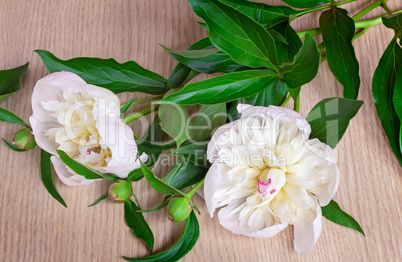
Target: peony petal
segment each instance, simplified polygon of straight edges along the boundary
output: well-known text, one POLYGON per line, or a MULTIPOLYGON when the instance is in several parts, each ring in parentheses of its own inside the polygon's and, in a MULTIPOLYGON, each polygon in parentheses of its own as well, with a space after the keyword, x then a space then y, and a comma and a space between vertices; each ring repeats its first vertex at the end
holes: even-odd
POLYGON ((225 185, 225 181, 227 181, 221 171, 222 165, 220 164, 213 164, 209 169, 206 175, 204 185, 204 196, 207 208, 210 215, 212 218, 216 208, 219 206, 219 201, 213 200, 213 196, 215 192, 221 185, 225 185))
POLYGON ((253 230, 245 228, 240 226, 239 212, 232 212, 237 208, 244 203, 245 199, 241 199, 232 202, 227 206, 221 209, 218 214, 219 220, 221 225, 235 234, 239 234, 257 238, 266 238, 274 236, 287 227, 288 224, 285 223, 281 224, 276 224, 266 228, 258 230, 253 230))
POLYGON ((81 84, 82 85, 87 83, 77 75, 73 73, 67 72, 57 72, 49 75, 41 79, 36 83, 32 96, 32 103, 33 115, 37 120, 41 122, 45 122, 49 121, 48 113, 43 107, 41 103, 53 100, 59 100, 59 96, 63 90, 68 90, 75 93, 79 92, 81 84))
POLYGON ((88 180, 86 179, 82 176, 77 174, 73 174, 69 172, 66 166, 62 160, 57 156, 52 156, 51 159, 52 163, 57 174, 60 180, 65 184, 71 186, 86 185, 91 183, 94 181, 98 181, 96 180, 88 180))
MULTIPOLYGON (((129 173, 133 170, 140 167, 141 165, 137 155, 138 153, 138 149, 134 137, 133 132, 129 126, 122 122, 121 118, 116 118, 112 115, 109 116, 95 111, 94 116, 97 121, 96 125, 101 138, 101 145, 107 146, 112 151, 112 157, 107 166, 103 168, 104 172, 110 172, 122 178, 126 178, 129 173)), ((146 156, 142 156, 142 160, 146 158, 146 156)))
POLYGON ((35 140, 38 146, 44 150, 51 154, 55 154, 55 150, 57 147, 50 142, 45 135, 44 129, 45 130, 46 130, 50 128, 50 127, 49 123, 45 122, 41 122, 37 120, 33 115, 29 119, 31 126, 33 131, 32 132, 35 138, 35 140))
POLYGON ((274 115, 278 119, 284 119, 288 121, 292 121, 296 119, 299 129, 303 131, 303 137, 306 142, 309 137, 311 132, 311 128, 308 122, 300 114, 293 110, 287 108, 276 106, 270 106, 266 107, 258 106, 253 106, 245 104, 239 104, 237 107, 238 112, 241 113, 241 119, 244 119, 252 117, 257 117, 263 115, 274 115))
POLYGON ((306 223, 303 228, 298 227, 294 225, 294 245, 295 249, 300 255, 304 255, 310 252, 313 248, 316 243, 317 242, 322 230, 322 213, 321 208, 317 203, 317 210, 316 217, 312 223, 306 223))
POLYGON ((226 124, 218 128, 214 133, 209 143, 208 142, 207 155, 207 159, 212 163, 218 162, 219 157, 218 152, 220 148, 220 141, 218 141, 219 137, 223 134, 231 129, 234 125, 238 124, 240 120, 236 120, 236 121, 226 124))

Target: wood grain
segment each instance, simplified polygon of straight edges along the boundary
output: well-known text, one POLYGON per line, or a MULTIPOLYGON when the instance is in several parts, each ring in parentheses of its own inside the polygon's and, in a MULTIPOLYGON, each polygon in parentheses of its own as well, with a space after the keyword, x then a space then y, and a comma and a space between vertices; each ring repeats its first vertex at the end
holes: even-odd
MULTIPOLYGON (((402 169, 390 149, 384 132, 377 117, 371 95, 371 78, 383 51, 393 36, 393 32, 381 25, 373 28, 355 42, 362 81, 359 98, 366 102, 354 120, 336 150, 342 175, 341 183, 335 198, 343 208, 359 221, 366 233, 366 238, 355 231, 324 221, 323 232, 313 251, 302 258, 293 250, 293 229, 289 227, 280 234, 270 239, 256 239, 232 234, 220 226, 216 217, 210 218, 202 200, 197 198, 195 202, 203 213, 200 217, 201 236, 196 246, 183 260, 188 261, 401 261, 401 177, 402 169)), ((22 82, 22 89, 1 105, 27 120, 31 112, 30 98, 35 82, 48 73, 40 59, 32 50, 45 49, 64 59, 80 56, 112 57, 121 62, 132 60, 147 68, 167 77, 176 63, 157 43, 173 48, 185 48, 191 43, 208 35, 198 24, 186 0, 61 0, 57 1, 45 0, 26 1, 22 0, 0 0, 0 69, 15 67, 29 61, 30 67, 22 82)), ((63 207, 48 195, 41 183, 39 169, 39 149, 24 153, 15 153, 0 143, 0 261, 122 261, 121 255, 136 257, 147 255, 146 246, 134 238, 124 221, 123 206, 106 201, 87 209, 87 205, 106 192, 108 185, 102 182, 80 187, 69 187, 57 181, 58 189, 68 204, 68 208, 63 207)), ((303 89, 301 96, 301 113, 306 115, 316 102, 326 97, 342 96, 342 87, 330 73, 327 63, 323 63, 317 78, 303 89)), ((167 220, 164 211, 146 215, 155 234, 157 252, 171 245, 180 235, 183 224, 174 224, 167 220)), ((144 182, 135 184, 134 189, 144 208, 150 208, 157 205, 162 199, 144 182)), ((306 29, 318 26, 318 14, 313 14, 297 21, 295 25, 298 29, 306 29)), ((10 140, 19 127, 0 123, 0 136, 10 140)), ((369 1, 360 1, 347 6, 352 13, 369 4, 369 1)), ((402 10, 402 0, 388 0, 391 10, 402 10)), ((383 10, 379 9, 368 17, 384 14, 383 10)), ((132 128, 138 132, 141 127, 133 122, 132 128)), ((129 99, 129 94, 122 94, 122 102, 129 99)), ((158 168, 159 175, 166 171, 167 167, 158 168)), ((147 105, 134 108, 139 112, 147 105)), ((146 95, 136 94, 140 98, 146 95)))

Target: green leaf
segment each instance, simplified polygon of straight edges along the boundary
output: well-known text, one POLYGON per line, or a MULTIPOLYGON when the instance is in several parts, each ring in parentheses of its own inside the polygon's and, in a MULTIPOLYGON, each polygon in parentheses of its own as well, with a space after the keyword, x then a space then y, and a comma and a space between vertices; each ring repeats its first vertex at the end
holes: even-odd
POLYGON ((142 209, 134 203, 131 199, 124 202, 125 218, 127 224, 132 230, 135 236, 139 239, 143 240, 146 243, 152 254, 154 245, 154 236, 151 230, 142 213, 137 211, 142 209))
POLYGON ((317 74, 320 62, 320 52, 318 51, 316 42, 313 37, 306 33, 305 41, 299 52, 295 55, 293 64, 286 64, 282 65, 280 70, 283 75, 283 79, 290 88, 297 88, 311 81, 317 74))
POLYGON ((372 94, 379 118, 381 121, 382 126, 388 138, 391 148, 401 165, 402 165, 402 155, 400 151, 399 133, 400 131, 401 122, 396 113, 392 99, 394 91, 398 69, 402 68, 402 49, 397 41, 397 37, 395 36, 383 54, 375 71, 372 82, 372 94))
POLYGON ((144 176, 142 170, 142 168, 139 168, 135 169, 129 173, 127 177, 127 181, 134 182, 141 180, 144 176))
POLYGON ((195 115, 190 124, 188 128, 191 139, 198 142, 207 140, 216 129, 226 123, 227 115, 226 108, 226 104, 222 103, 221 104, 209 105, 202 105, 199 110, 195 115))
POLYGON ((295 10, 291 8, 286 6, 282 6, 268 5, 267 4, 248 1, 242 0, 218 0, 221 2, 239 11, 247 16, 252 19, 259 22, 261 24, 266 28, 270 28, 275 25, 289 20, 289 16, 299 16, 308 12, 309 11, 303 10, 295 10))
MULTIPOLYGON (((395 85, 393 97, 393 101, 395 110, 398 116, 400 121, 402 120, 402 69, 399 69, 397 75, 395 83, 395 85)), ((402 125, 399 132, 399 144, 400 152, 402 152, 402 125)))
POLYGON ((329 220, 337 224, 354 229, 359 232, 365 236, 365 235, 362 229, 356 220, 348 214, 341 209, 338 203, 333 200, 332 199, 328 205, 321 208, 322 210, 322 215, 329 220))
POLYGON ((161 210, 163 208, 168 205, 169 201, 169 198, 168 200, 163 201, 160 205, 154 208, 147 210, 139 210, 136 212, 149 213, 161 210))
POLYGON ((326 55, 329 67, 336 78, 344 87, 343 96, 350 99, 357 99, 360 85, 359 66, 352 43, 355 32, 355 24, 353 19, 348 16, 348 12, 344 9, 334 7, 322 13, 319 20, 321 30, 326 51, 326 55))
POLYGON ((131 99, 121 108, 121 111, 120 116, 124 115, 130 107, 132 104, 137 98, 138 97, 135 97, 131 99))
POLYGON ((177 189, 181 190, 193 185, 197 183, 203 179, 208 171, 208 168, 201 167, 194 164, 194 163, 183 158, 179 158, 169 173, 164 176, 162 180, 166 183, 177 189))
POLYGON ((9 148, 17 152, 24 152, 28 150, 25 150, 16 146, 13 144, 4 139, 2 139, 9 148))
POLYGON ((277 72, 277 62, 275 44, 273 37, 259 24, 240 12, 215 0, 189 0, 190 5, 196 14, 208 25, 209 33, 209 37, 212 43, 218 48, 229 55, 237 63, 254 68, 265 67, 277 72))
POLYGON ((213 55, 214 54, 220 51, 218 48, 212 47, 207 49, 197 50, 176 50, 170 49, 162 45, 161 45, 164 49, 166 51, 172 54, 175 54, 181 57, 185 58, 194 59, 198 58, 202 58, 213 55))
POLYGON ((163 139, 164 134, 160 126, 159 116, 155 116, 154 120, 147 130, 143 135, 137 142, 138 152, 145 152, 148 156, 148 160, 144 163, 149 167, 153 167, 161 156, 162 150, 166 150, 161 146, 163 139))
POLYGON ((22 76, 26 73, 29 63, 27 62, 26 64, 16 68, 5 70, 0 70, 0 103, 4 101, 6 99, 12 94, 20 89, 20 81, 22 76))
POLYGON ((281 79, 278 78, 268 86, 261 92, 253 96, 246 98, 247 103, 251 105, 258 106, 264 106, 266 107, 270 105, 280 105, 284 100, 285 99, 288 92, 286 86, 285 82, 281 79))
POLYGON ((241 115, 237 110, 238 103, 239 104, 241 104, 243 99, 238 99, 228 103, 227 102, 228 120, 230 122, 232 122, 237 120, 240 119, 241 115))
POLYGON ((197 220, 196 216, 193 211, 186 220, 185 228, 183 233, 179 240, 171 247, 169 249, 162 252, 158 254, 142 258, 135 258, 123 257, 126 261, 147 262, 172 262, 177 261, 184 257, 193 247, 196 243, 198 239, 199 235, 199 224, 197 220))
POLYGON ((52 197, 54 198, 64 206, 67 207, 67 206, 64 200, 60 195, 58 192, 53 176, 52 171, 52 166, 50 158, 51 156, 50 154, 43 150, 41 150, 41 177, 43 184, 52 197))
POLYGON ((341 139, 345 132, 351 119, 355 116, 360 108, 363 104, 363 101, 335 97, 322 100, 315 105, 308 115, 306 119, 309 123, 311 127, 310 139, 317 138, 322 142, 334 149, 341 139))
POLYGON ((230 73, 194 83, 188 85, 178 92, 167 96, 162 100, 157 103, 161 104, 168 103, 174 103, 182 105, 203 104, 213 104, 222 103, 235 100, 239 98, 248 97, 260 92, 273 82, 273 81, 279 77, 276 73, 270 70, 248 70, 246 71, 230 73))
MULTIPOLYGON (((248 69, 248 67, 238 64, 233 61, 230 56, 220 51, 214 53, 207 56, 203 56, 195 58, 191 58, 183 56, 185 50, 174 50, 166 48, 164 49, 171 54, 173 58, 195 71, 208 74, 218 73, 219 72, 228 73, 238 71, 242 71, 248 69)), ((205 49, 201 50, 188 51, 186 52, 207 51, 212 49, 205 49)))
POLYGON ((168 80, 170 84, 176 88, 177 88, 184 85, 200 73, 198 72, 197 72, 188 67, 183 64, 179 63, 173 70, 168 80))
POLYGON ((198 166, 209 168, 211 164, 208 162, 206 154, 208 145, 205 143, 201 144, 191 144, 172 151, 173 154, 177 155, 189 160, 198 166))
POLYGON ((291 6, 297 8, 310 8, 327 3, 331 3, 333 1, 329 0, 282 0, 282 1, 291 6))
POLYGON ((182 106, 172 103, 169 104, 165 104, 160 106, 158 111, 158 115, 160 120, 160 125, 161 129, 176 141, 178 147, 187 140, 188 136, 186 132, 186 125, 189 117, 186 106, 182 106))
POLYGON ((286 84, 287 89, 289 93, 295 102, 298 98, 301 90, 301 87, 295 88, 289 88, 286 84))
POLYGON ((143 173, 148 182, 156 191, 160 193, 171 194, 179 194, 183 196, 187 195, 179 190, 178 190, 167 184, 153 174, 151 170, 141 162, 142 168, 143 173))
POLYGON ((91 204, 87 206, 90 207, 91 207, 96 205, 100 202, 108 197, 108 193, 106 193, 106 194, 100 197, 94 202, 91 204))
POLYGON ((288 63, 292 63, 296 54, 297 54, 302 46, 302 42, 296 31, 290 26, 289 20, 276 25, 272 28, 280 33, 284 38, 288 44, 281 42, 276 42, 276 47, 278 60, 278 64, 288 63))
POLYGON ((13 113, 3 108, 0 108, 0 121, 12 124, 15 124, 23 126, 29 128, 30 126, 26 124, 23 120, 13 113))
POLYGON ((401 33, 402 29, 402 13, 397 14, 392 16, 384 17, 382 19, 383 23, 385 26, 394 30, 396 35, 400 38, 402 37, 402 36, 398 35, 401 33))
POLYGON ((87 179, 91 180, 92 179, 98 179, 103 178, 109 180, 114 180, 118 179, 118 177, 114 175, 110 175, 104 174, 96 170, 84 165, 73 159, 69 156, 63 151, 61 150, 57 150, 57 152, 61 160, 70 168, 76 173, 79 175, 83 176, 87 179))
POLYGON ((135 62, 131 61, 121 64, 112 59, 106 59, 83 57, 74 58, 69 60, 61 60, 49 52, 44 50, 36 50, 35 52, 39 54, 43 61, 47 69, 51 72, 67 71, 75 73, 85 80, 87 83, 92 84, 106 88, 116 93, 127 92, 141 92, 155 95, 167 93, 167 84, 166 79, 155 73, 143 68, 135 62))

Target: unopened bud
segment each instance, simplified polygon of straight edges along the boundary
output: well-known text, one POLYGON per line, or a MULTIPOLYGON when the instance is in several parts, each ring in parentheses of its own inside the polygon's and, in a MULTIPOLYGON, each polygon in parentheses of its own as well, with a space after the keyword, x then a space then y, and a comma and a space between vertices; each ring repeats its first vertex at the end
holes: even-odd
POLYGON ((192 210, 192 206, 190 201, 188 198, 184 197, 173 197, 175 198, 171 199, 168 205, 168 216, 169 220, 176 222, 179 222, 184 220, 188 218, 192 210))
POLYGON ((130 184, 129 182, 122 180, 118 180, 110 186, 109 191, 108 193, 110 198, 116 203, 123 203, 131 196, 132 192, 131 182, 130 184))
POLYGON ((17 146, 17 147, 25 150, 29 150, 33 149, 36 145, 36 140, 35 142, 34 136, 31 131, 30 128, 25 128, 20 130, 16 133, 12 142, 13 145, 17 146))

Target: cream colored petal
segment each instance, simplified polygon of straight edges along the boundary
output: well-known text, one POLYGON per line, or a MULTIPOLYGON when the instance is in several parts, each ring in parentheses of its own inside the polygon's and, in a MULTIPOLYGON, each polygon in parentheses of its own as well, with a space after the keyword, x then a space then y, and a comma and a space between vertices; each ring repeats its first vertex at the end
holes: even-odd
POLYGON ((40 122, 49 122, 49 117, 48 113, 43 107, 41 103, 53 100, 59 100, 58 96, 62 93, 63 90, 67 90, 71 92, 77 92, 81 89, 81 85, 86 84, 84 80, 77 75, 69 72, 57 72, 49 75, 41 79, 36 83, 32 96, 32 102, 33 116, 40 122))
MULTIPOLYGON (((239 206, 243 204, 245 200, 240 199, 232 202, 228 206, 221 209, 218 214, 220 224, 224 227, 229 230, 235 234, 239 234, 257 238, 266 238, 271 237, 277 234, 285 228, 288 227, 286 223, 281 224, 277 222, 271 226, 256 230, 251 229, 240 226, 239 212, 235 209, 239 209, 239 206)), ((260 216, 258 219, 262 219, 260 216)))
POLYGON ((222 173, 221 168, 225 168, 220 164, 213 164, 209 169, 205 178, 204 187, 204 195, 207 208, 210 215, 212 218, 216 208, 219 206, 219 201, 213 199, 214 194, 219 187, 223 185, 228 185, 228 180, 226 174, 222 173))
POLYGON ((316 218, 310 223, 305 224, 303 228, 295 226, 294 229, 294 245, 295 249, 300 255, 304 255, 312 251, 314 246, 318 240, 322 230, 322 214, 321 207, 317 204, 316 214, 316 218))
POLYGON ((44 150, 51 154, 55 154, 55 149, 56 151, 57 146, 49 141, 45 135, 45 130, 47 130, 50 128, 49 123, 45 122, 41 122, 37 120, 33 115, 29 119, 33 131, 31 132, 34 134, 35 140, 38 146, 44 150))

